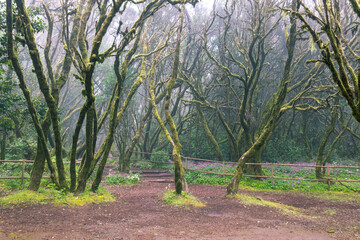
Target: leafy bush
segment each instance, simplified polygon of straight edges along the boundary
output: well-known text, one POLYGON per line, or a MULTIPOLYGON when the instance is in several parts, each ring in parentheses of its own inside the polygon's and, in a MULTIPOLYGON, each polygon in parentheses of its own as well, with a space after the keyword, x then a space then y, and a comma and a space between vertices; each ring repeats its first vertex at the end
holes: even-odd
POLYGON ((107 176, 105 180, 106 183, 110 185, 116 185, 129 184, 133 184, 140 181, 140 177, 139 174, 131 174, 127 175, 123 174, 124 175, 118 174, 114 174, 116 175, 107 176))

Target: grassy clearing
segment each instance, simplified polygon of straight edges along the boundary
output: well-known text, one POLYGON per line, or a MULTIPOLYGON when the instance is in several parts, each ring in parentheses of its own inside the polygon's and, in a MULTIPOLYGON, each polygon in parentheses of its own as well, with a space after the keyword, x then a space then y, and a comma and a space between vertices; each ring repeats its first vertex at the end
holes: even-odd
POLYGON ((184 206, 201 207, 205 207, 206 205, 200 201, 194 196, 188 193, 184 192, 183 191, 181 195, 177 195, 175 191, 168 190, 168 191, 163 194, 163 198, 162 199, 166 205, 167 204, 178 206, 184 206))
POLYGON ((246 205, 269 206, 268 207, 276 208, 281 212, 288 215, 298 215, 296 216, 302 215, 302 214, 298 208, 279 203, 269 201, 261 199, 262 198, 247 195, 245 194, 238 194, 234 196, 241 201, 240 202, 246 205))
POLYGON ((112 202, 116 200, 105 188, 100 188, 98 192, 94 193, 88 190, 82 194, 76 195, 76 196, 72 193, 68 193, 54 189, 50 188, 41 188, 38 192, 27 190, 22 190, 13 192, 6 196, 0 198, 0 205, 3 207, 10 207, 21 204, 26 204, 24 205, 33 204, 52 204, 58 206, 65 206, 65 205, 73 207, 78 206, 82 206, 88 204, 96 204, 106 202, 112 202))
POLYGON ((331 201, 348 202, 355 202, 360 203, 360 197, 359 193, 355 193, 354 191, 353 193, 347 192, 339 192, 330 191, 326 192, 308 193, 302 193, 303 196, 310 198, 314 198, 323 199, 331 201))

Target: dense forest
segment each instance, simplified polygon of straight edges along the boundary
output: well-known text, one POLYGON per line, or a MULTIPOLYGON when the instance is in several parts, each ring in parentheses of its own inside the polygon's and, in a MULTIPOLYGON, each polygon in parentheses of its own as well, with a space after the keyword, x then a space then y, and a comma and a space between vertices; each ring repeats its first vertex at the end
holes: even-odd
MULTIPOLYGON (((119 171, 129 172, 134 151, 172 154, 176 192, 180 194, 186 185, 181 155, 228 162, 237 162, 234 175, 227 188, 227 193, 236 193, 244 172, 260 175, 264 172, 260 165, 248 166, 244 163, 278 162, 285 163, 314 162, 320 166, 332 163, 342 165, 359 164, 360 138, 360 64, 359 26, 360 6, 357 0, 214 0, 65 0, 59 1, 8 0, 0 2, 0 159, 34 159, 28 189, 38 190, 42 178, 46 173, 58 188, 81 193, 90 181, 92 191, 98 191, 108 159, 117 158, 119 171)), ((323 178, 324 171, 319 167, 316 172, 317 178, 323 178)))

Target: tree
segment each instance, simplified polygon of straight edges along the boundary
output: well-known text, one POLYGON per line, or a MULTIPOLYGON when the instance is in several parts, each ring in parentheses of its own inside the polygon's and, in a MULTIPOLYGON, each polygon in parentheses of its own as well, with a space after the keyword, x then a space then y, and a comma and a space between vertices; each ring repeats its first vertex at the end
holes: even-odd
MULTIPOLYGON (((281 110, 282 103, 284 102, 288 89, 287 89, 291 79, 291 67, 294 55, 295 46, 296 42, 296 35, 297 27, 296 23, 295 14, 290 13, 290 29, 286 44, 288 52, 288 56, 285 63, 283 74, 279 87, 277 91, 273 96, 274 100, 270 102, 272 106, 265 125, 256 141, 241 157, 238 162, 234 176, 231 182, 227 187, 227 194, 238 194, 238 189, 239 183, 243 175, 243 171, 246 162, 256 162, 255 160, 262 151, 265 145, 272 133, 280 114, 281 110)), ((294 10, 298 9, 299 5, 295 0, 292 3, 292 9, 294 10)))
MULTIPOLYGON (((46 120, 41 124, 26 83, 20 64, 14 51, 13 38, 13 27, 11 11, 7 11, 8 54, 18 78, 36 129, 39 139, 39 146, 47 161, 53 182, 60 188, 68 188, 64 167, 62 151, 63 147, 59 117, 59 94, 69 77, 71 66, 74 65, 78 73, 74 75, 84 84, 83 94, 86 99, 80 110, 76 126, 73 134, 70 161, 70 172, 71 184, 70 189, 79 193, 85 190, 85 186, 95 167, 99 163, 95 180, 92 187, 93 191, 96 191, 101 181, 103 170, 113 142, 114 131, 128 104, 129 99, 120 108, 120 96, 129 66, 133 61, 133 56, 137 49, 143 26, 147 19, 166 4, 190 3, 195 4, 197 0, 179 1, 153 0, 145 5, 145 7, 131 27, 125 31, 121 32, 121 23, 118 27, 117 36, 122 37, 119 44, 112 44, 105 52, 100 53, 102 42, 117 13, 122 13, 128 2, 119 0, 110 3, 106 0, 100 2, 80 0, 76 8, 71 33, 69 29, 68 20, 70 14, 68 6, 63 6, 64 49, 65 53, 64 59, 60 65, 60 73, 54 76, 52 64, 49 57, 49 50, 51 43, 52 17, 46 6, 44 6, 49 25, 48 32, 48 39, 45 50, 45 58, 48 77, 46 77, 34 33, 24 1, 17 0, 16 4, 20 14, 19 24, 25 36, 25 42, 28 48, 40 90, 44 96, 48 109, 46 120), (93 77, 96 65, 109 57, 112 53, 116 53, 115 61, 117 68, 121 65, 121 69, 115 69, 117 80, 114 87, 113 95, 109 101, 107 109, 99 119, 95 107, 94 81, 93 77), (78 172, 76 174, 75 159, 80 130, 85 123, 85 153, 78 172), (95 25, 95 34, 90 43, 85 31, 91 15, 95 9, 97 3, 99 11, 98 21, 95 25), (55 143, 56 171, 52 163, 46 137, 46 132, 51 123, 55 143), (97 136, 99 129, 109 115, 109 131, 97 152, 95 148, 97 136), (120 65, 120 58, 127 50, 124 59, 120 65), (129 45, 131 49, 126 49, 129 45)), ((37 181, 33 181, 32 189, 37 189, 41 178, 43 169, 40 157, 32 172, 32 176, 36 176, 37 181)), ((12 9, 12 2, 7 0, 7 10, 12 9)), ((136 91, 137 81, 132 90, 136 91)), ((128 95, 131 99, 134 92, 128 95)))

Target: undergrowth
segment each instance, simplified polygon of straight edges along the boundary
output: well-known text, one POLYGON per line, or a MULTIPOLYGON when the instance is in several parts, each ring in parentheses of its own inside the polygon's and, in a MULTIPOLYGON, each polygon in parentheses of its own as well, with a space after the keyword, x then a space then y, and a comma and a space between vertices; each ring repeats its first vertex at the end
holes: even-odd
POLYGON ((115 175, 108 176, 105 178, 105 182, 110 185, 121 185, 125 184, 126 185, 130 185, 136 183, 140 181, 140 177, 139 174, 128 174, 123 175, 119 174, 113 174, 115 175))
MULTIPOLYGON (((294 190, 306 192, 328 192, 328 184, 325 182, 315 182, 305 180, 307 179, 315 179, 315 173, 314 168, 306 168, 283 166, 277 166, 274 169, 274 176, 288 178, 297 178, 300 180, 294 180, 274 179, 272 182, 271 178, 256 179, 248 177, 243 177, 240 183, 240 187, 250 187, 255 189, 268 190, 294 190)), ((223 165, 218 163, 206 163, 204 162, 200 163, 195 163, 189 164, 193 170, 212 172, 220 174, 224 172, 230 176, 224 175, 226 176, 198 172, 189 170, 186 173, 185 177, 188 183, 193 184, 227 185, 231 180, 234 173, 234 166, 227 164, 223 165)), ((333 179, 360 180, 360 174, 359 169, 337 169, 335 168, 331 170, 330 178, 333 179)), ((332 192, 356 192, 360 193, 360 185, 358 182, 348 183, 344 182, 343 184, 331 182, 330 188, 332 192)), ((263 169, 264 176, 271 176, 271 169, 265 166, 263 169)), ((305 166, 310 163, 303 163, 305 166)))

